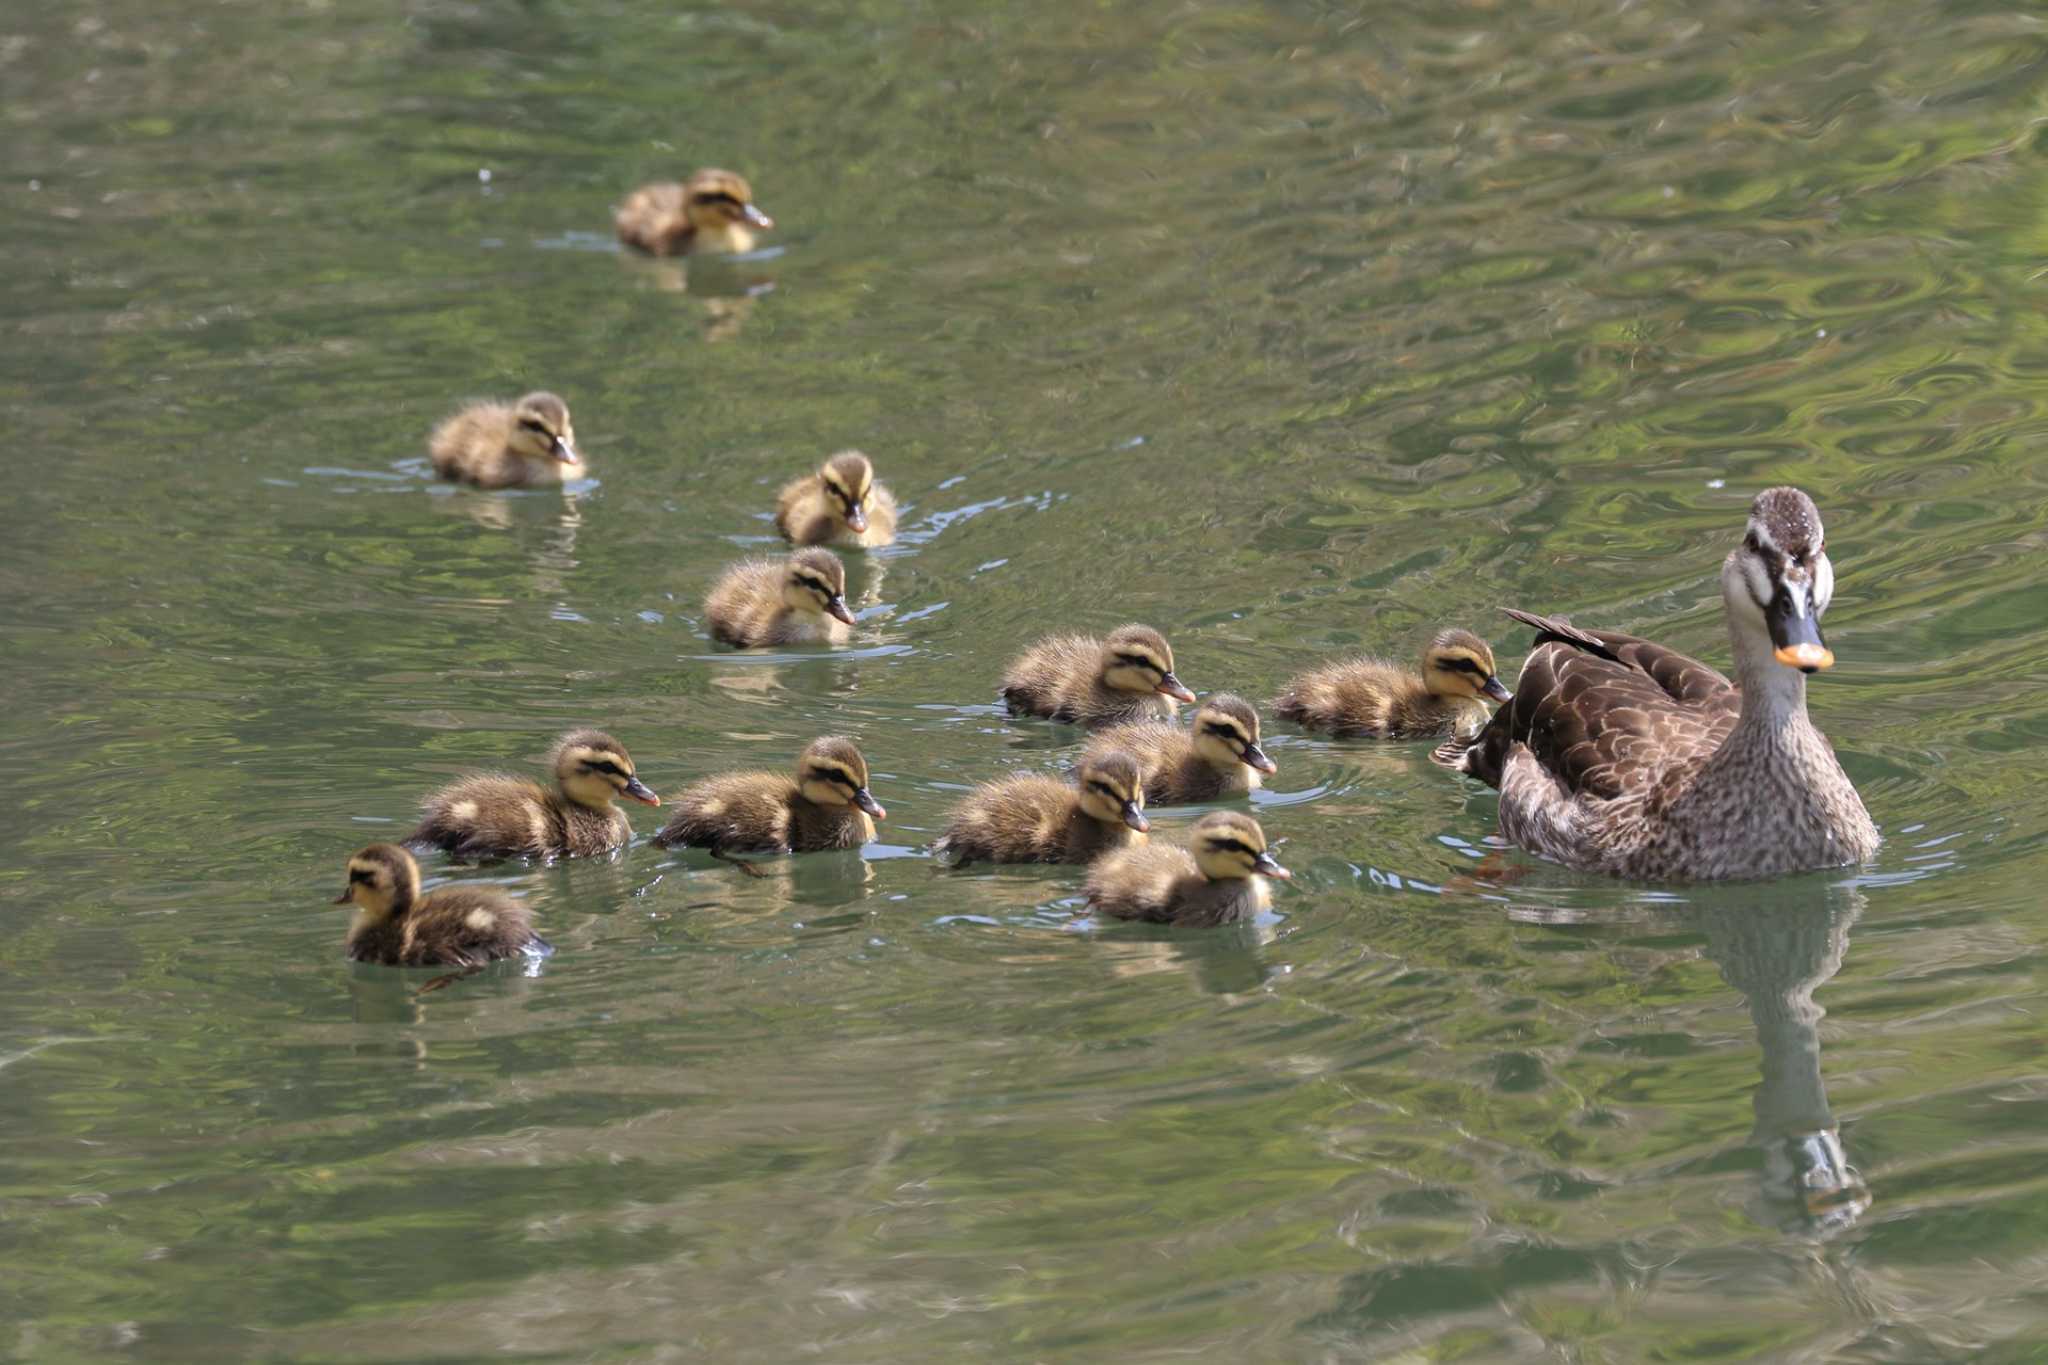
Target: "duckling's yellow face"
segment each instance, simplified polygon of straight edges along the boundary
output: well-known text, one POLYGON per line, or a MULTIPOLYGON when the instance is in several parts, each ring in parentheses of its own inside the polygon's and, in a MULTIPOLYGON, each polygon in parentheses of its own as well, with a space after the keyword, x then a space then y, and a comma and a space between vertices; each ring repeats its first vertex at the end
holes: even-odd
POLYGON ((1424 652, 1423 667, 1425 682, 1430 692, 1438 696, 1484 698, 1503 703, 1512 699, 1512 694, 1496 676, 1494 656, 1486 643, 1468 631, 1449 630, 1436 637, 1424 652))
POLYGON ((845 572, 842 562, 830 552, 813 547, 793 554, 785 567, 781 599, 790 610, 806 615, 826 615, 851 625, 854 618, 845 600, 845 572))
POLYGON ((1278 767, 1260 746, 1260 727, 1256 710, 1240 698, 1228 694, 1213 696, 1196 711, 1193 723, 1193 740, 1196 751, 1205 761, 1216 767, 1228 769, 1242 763, 1262 773, 1274 773, 1278 767))
POLYGON ((1126 626, 1112 633, 1105 643, 1100 676, 1104 685, 1115 690, 1142 693, 1158 693, 1186 702, 1194 702, 1194 694, 1175 676, 1172 651, 1160 633, 1144 627, 1126 626))
POLYGON ((686 185, 687 211, 691 221, 701 229, 734 231, 751 245, 751 229, 767 230, 774 226, 773 220, 754 204, 750 185, 743 177, 728 171, 707 169, 696 173, 686 185))
POLYGON ((1235 812, 1219 812, 1202 818, 1194 827, 1191 849, 1201 873, 1210 880, 1244 879, 1257 874, 1285 880, 1292 875, 1267 852, 1266 839, 1257 821, 1235 812))
POLYGON ((552 461, 565 465, 581 465, 581 457, 575 447, 573 430, 565 403, 554 394, 541 392, 524 395, 515 406, 513 430, 509 442, 514 452, 527 459, 538 461, 552 461))
POLYGON ((660 806, 660 798, 637 778, 632 761, 622 746, 596 731, 571 734, 558 748, 555 759, 555 775, 565 795, 576 804, 598 810, 607 810, 619 796, 652 806, 660 806))
POLYGON ((857 534, 867 530, 866 505, 872 488, 873 473, 870 461, 858 451, 847 451, 835 456, 822 467, 819 474, 824 493, 848 528, 857 534))
POLYGON ((885 818, 886 811, 868 790, 868 771, 863 757, 849 740, 828 737, 815 742, 799 758, 798 769, 799 788, 804 799, 818 805, 857 808, 876 821, 885 818))
POLYGON ((1121 823, 1138 832, 1146 832, 1150 825, 1143 814, 1144 796, 1141 773, 1138 765, 1128 754, 1113 752, 1083 764, 1077 775, 1080 806, 1089 817, 1105 824, 1121 823))
POLYGON ((381 921, 410 906, 418 897, 419 877, 417 865, 410 854, 396 845, 378 844, 363 849, 348 861, 348 885, 333 904, 355 904, 364 920, 381 921))

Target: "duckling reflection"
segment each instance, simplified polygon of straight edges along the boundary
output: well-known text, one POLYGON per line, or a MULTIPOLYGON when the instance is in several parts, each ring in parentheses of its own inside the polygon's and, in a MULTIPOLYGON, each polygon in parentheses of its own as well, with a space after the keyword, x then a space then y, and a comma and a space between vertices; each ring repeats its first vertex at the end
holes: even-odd
POLYGON ((1753 1100, 1755 1119, 1750 1141, 1766 1155, 1762 1195, 1773 1216, 1765 1220, 1831 1237, 1850 1226, 1871 1206, 1872 1194, 1847 1159, 1828 1100, 1822 1071, 1818 1025, 1825 1012, 1813 999, 1814 992, 1837 974, 1846 956, 1849 930, 1861 912, 1862 896, 1851 887, 1824 903, 1793 906, 1706 906, 1693 912, 1708 938, 1706 954, 1746 1001, 1761 1047, 1761 1080, 1753 1100))

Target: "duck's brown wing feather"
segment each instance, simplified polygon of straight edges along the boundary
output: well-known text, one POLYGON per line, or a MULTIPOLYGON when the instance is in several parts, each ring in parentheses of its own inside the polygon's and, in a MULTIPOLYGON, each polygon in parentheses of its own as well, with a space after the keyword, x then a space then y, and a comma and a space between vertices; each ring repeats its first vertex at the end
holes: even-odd
POLYGON ((1517 682, 1513 701, 1501 708, 1455 764, 1469 774, 1498 788, 1510 745, 1520 740, 1572 792, 1610 799, 1649 780, 1673 761, 1712 751, 1726 735, 1739 713, 1740 695, 1724 675, 1689 656, 1635 636, 1576 627, 1560 619, 1509 609, 1508 615, 1538 630, 1537 639, 1517 682))

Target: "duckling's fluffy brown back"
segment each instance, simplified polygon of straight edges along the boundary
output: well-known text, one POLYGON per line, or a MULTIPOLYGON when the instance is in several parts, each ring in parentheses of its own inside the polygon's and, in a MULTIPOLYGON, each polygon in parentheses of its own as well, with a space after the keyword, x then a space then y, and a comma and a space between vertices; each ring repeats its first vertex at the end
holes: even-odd
POLYGON ((1112 751, 1126 752, 1139 764, 1147 805, 1172 805, 1239 797, 1261 784, 1258 773, 1241 761, 1220 768, 1199 753, 1192 732, 1174 722, 1153 720, 1112 726, 1094 733, 1081 761, 1112 751))
POLYGON ((1101 682, 1103 639, 1074 633, 1041 638, 1010 662, 1004 673, 1000 694, 1011 711, 1094 728, 1149 719, 1170 719, 1177 709, 1173 699, 1160 694, 1119 691, 1101 682))
POLYGON ((477 774, 457 781, 426 798, 424 818, 408 842, 437 846, 463 858, 592 856, 613 851, 628 842, 632 830, 626 815, 615 807, 602 812, 573 804, 529 779, 502 774, 477 774))
POLYGON ((1273 704, 1274 713, 1303 727, 1339 736, 1399 739, 1443 738, 1486 721, 1485 708, 1474 699, 1433 695, 1418 672, 1385 660, 1363 657, 1331 663, 1297 675, 1273 704))
POLYGON ((435 966, 470 967, 525 953, 547 954, 553 948, 534 933, 532 914, 522 903, 491 887, 444 887, 431 892, 401 914, 377 923, 358 922, 347 939, 347 955, 354 960, 393 966, 435 966))
POLYGON ((1270 894, 1262 878, 1252 877, 1210 881, 1204 877, 1187 848, 1157 840, 1109 855, 1093 864, 1082 891, 1091 907, 1107 916, 1195 927, 1211 927, 1249 919, 1270 904, 1270 894))
POLYGON ((792 777, 768 772, 744 772, 716 776, 693 785, 672 800, 675 811, 653 841, 664 847, 699 847, 721 852, 799 852, 858 847, 874 837, 874 825, 866 815, 852 807, 824 807, 805 799, 792 777))
POLYGON ((1016 775, 983 785, 970 794, 956 812, 934 850, 959 865, 977 861, 1003 862, 1087 863, 1108 851, 1141 842, 1146 836, 1121 821, 1110 823, 1095 820, 1082 809, 1076 787, 1044 775, 1016 775))
POLYGON ((789 609, 781 597, 787 559, 751 558, 732 565, 716 583, 704 603, 706 624, 716 640, 741 648, 815 642, 842 643, 852 634, 849 626, 831 617, 801 615, 789 609))

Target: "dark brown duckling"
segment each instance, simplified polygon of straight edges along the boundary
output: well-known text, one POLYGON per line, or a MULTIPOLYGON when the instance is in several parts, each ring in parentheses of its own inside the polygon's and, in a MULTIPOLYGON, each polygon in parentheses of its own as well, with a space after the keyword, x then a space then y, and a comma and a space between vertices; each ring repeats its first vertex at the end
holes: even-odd
POLYGON ((767 772, 743 772, 720 775, 694 784, 671 800, 675 811, 653 841, 664 847, 700 847, 719 855, 743 852, 802 852, 859 847, 875 837, 874 822, 887 814, 868 790, 868 768, 862 755, 851 739, 824 736, 802 752, 793 776, 767 772))
POLYGON ((1257 820, 1234 810, 1208 813, 1193 826, 1188 847, 1157 841, 1107 856, 1093 865, 1083 892, 1092 908, 1110 916, 1196 927, 1213 927, 1250 918, 1271 905, 1267 877, 1287 879, 1292 875, 1268 853, 1266 839, 1257 820))
POLYGON ((979 861, 1002 862, 1086 863, 1107 852, 1141 841, 1149 825, 1143 814, 1144 798, 1139 766, 1131 756, 1117 751, 1085 756, 1073 784, 1044 775, 1016 775, 978 787, 960 806, 933 852, 956 866, 979 861))
POLYGON ((1169 719, 1176 713, 1176 701, 1194 702, 1196 696, 1175 676, 1172 649, 1157 631, 1141 625, 1123 625, 1105 639, 1082 635, 1049 636, 1035 643, 1007 666, 1000 693, 1013 714, 1027 714, 1094 728, 1146 719, 1169 719))
POLYGON ((519 856, 546 858, 605 854, 624 846, 632 834, 629 820, 612 802, 620 796, 655 807, 661 799, 637 779, 633 763, 623 746, 604 732, 585 729, 564 734, 551 751, 550 766, 557 780, 557 791, 549 791, 530 779, 504 774, 479 774, 464 778, 426 798, 424 818, 407 842, 440 847, 464 858, 519 856))
POLYGON ((1232 694, 1214 694, 1199 705, 1187 730, 1165 721, 1148 721, 1110 727, 1095 734, 1085 755, 1120 750, 1136 759, 1143 774, 1146 800, 1151 805, 1173 805, 1240 797, 1261 785, 1262 775, 1277 772, 1277 766, 1261 746, 1258 713, 1248 702, 1232 694))
POLYGON ((471 404, 438 425, 430 438, 430 458, 439 477, 487 488, 499 488, 558 483, 588 472, 574 443, 574 435, 566 403, 553 393, 538 391, 524 395, 513 403, 481 402, 471 404))
POLYGON ((346 952, 351 959, 391 966, 441 966, 472 968, 494 960, 525 954, 545 956, 554 949, 534 932, 531 913, 525 906, 496 888, 444 886, 422 896, 418 864, 404 848, 381 842, 362 849, 348 861, 348 885, 333 904, 354 904, 357 912, 346 936, 346 952))
POLYGON ((615 211, 615 226, 620 241, 657 256, 753 250, 756 231, 773 228, 773 220, 755 205, 749 183, 734 172, 708 168, 695 172, 686 183, 654 182, 635 189, 615 211))

